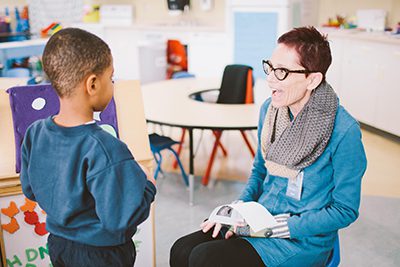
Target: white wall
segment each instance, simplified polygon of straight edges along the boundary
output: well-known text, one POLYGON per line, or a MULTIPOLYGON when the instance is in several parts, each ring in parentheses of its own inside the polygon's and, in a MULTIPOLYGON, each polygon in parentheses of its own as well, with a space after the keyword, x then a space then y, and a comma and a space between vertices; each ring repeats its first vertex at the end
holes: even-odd
MULTIPOLYGON (((201 10, 199 6, 199 0, 191 0, 192 4, 192 8, 189 14, 185 16, 174 17, 169 15, 166 6, 166 0, 83 0, 88 4, 131 4, 135 5, 137 23, 159 23, 160 21, 172 23, 177 22, 182 19, 190 20, 207 25, 224 27, 225 17, 225 6, 226 0, 214 0, 214 9, 206 12, 201 10)), ((329 17, 334 17, 338 14, 351 16, 356 14, 357 9, 366 8, 376 8, 385 9, 388 13, 387 25, 393 27, 400 21, 400 0, 324 0, 319 0, 319 5, 318 24, 326 23, 329 17)), ((14 7, 26 4, 26 0, 1 0, 0 7, 0 14, 4 12, 4 6, 14 7)))
POLYGON ((327 23, 329 17, 335 18, 337 14, 344 16, 355 16, 357 9, 385 9, 388 13, 387 22, 387 26, 394 27, 400 20, 400 0, 351 0, 353 1, 345 0, 320 0, 319 11, 319 24, 327 23))
MULTIPOLYGON (((225 23, 225 0, 214 0, 213 9, 208 11, 201 10, 199 0, 191 0, 191 11, 187 14, 176 16, 172 16, 168 14, 167 4, 167 0, 84 0, 85 4, 132 4, 135 8, 136 23, 158 23, 162 22, 167 23, 177 23, 183 20, 190 23, 195 23, 207 26, 224 27, 225 23)), ((7 6, 13 9, 16 6, 24 6, 28 2, 25 0, 1 0, 0 5, 0 14, 3 13, 4 7, 7 6)))

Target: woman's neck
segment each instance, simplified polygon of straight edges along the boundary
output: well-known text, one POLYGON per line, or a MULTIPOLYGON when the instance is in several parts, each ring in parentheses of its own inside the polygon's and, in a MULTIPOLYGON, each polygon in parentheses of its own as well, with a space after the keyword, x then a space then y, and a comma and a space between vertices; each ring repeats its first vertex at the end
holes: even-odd
POLYGON ((294 103, 290 105, 289 106, 290 111, 293 116, 293 119, 295 119, 300 112, 307 103, 309 100, 312 92, 307 90, 305 94, 301 99, 294 103))

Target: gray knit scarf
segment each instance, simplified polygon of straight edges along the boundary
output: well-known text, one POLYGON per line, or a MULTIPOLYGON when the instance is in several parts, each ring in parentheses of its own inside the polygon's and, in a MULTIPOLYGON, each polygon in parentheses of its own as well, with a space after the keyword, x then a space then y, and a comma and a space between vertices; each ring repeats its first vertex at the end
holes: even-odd
POLYGON ((270 103, 265 119, 261 135, 261 147, 262 154, 265 160, 265 166, 270 174, 290 178, 295 178, 302 169, 312 164, 323 152, 329 141, 333 129, 336 113, 338 106, 338 99, 332 87, 328 83, 322 82, 312 93, 309 100, 293 121, 290 121, 289 107, 274 108, 270 103))

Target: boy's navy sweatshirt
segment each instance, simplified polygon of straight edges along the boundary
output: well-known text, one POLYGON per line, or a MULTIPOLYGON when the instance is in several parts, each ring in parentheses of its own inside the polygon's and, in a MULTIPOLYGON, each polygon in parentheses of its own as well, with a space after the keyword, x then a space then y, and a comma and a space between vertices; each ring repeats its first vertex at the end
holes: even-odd
POLYGON ((105 131, 95 124, 90 124, 73 127, 62 127, 55 124, 51 117, 44 120, 37 121, 27 130, 22 147, 22 165, 20 177, 23 191, 26 197, 39 203, 40 207, 47 213, 47 230, 52 234, 81 243, 96 246, 114 246, 128 242, 136 232, 137 226, 148 217, 151 203, 156 193, 156 188, 147 178, 125 144, 105 131))

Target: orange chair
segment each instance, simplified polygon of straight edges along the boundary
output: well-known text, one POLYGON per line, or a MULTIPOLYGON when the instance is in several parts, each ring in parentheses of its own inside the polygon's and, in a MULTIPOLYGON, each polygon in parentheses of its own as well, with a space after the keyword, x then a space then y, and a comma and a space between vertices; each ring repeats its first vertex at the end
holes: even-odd
POLYGON ((178 40, 168 40, 167 43, 167 79, 171 79, 172 75, 176 72, 187 71, 188 69, 188 62, 186 49, 184 45, 178 40))

